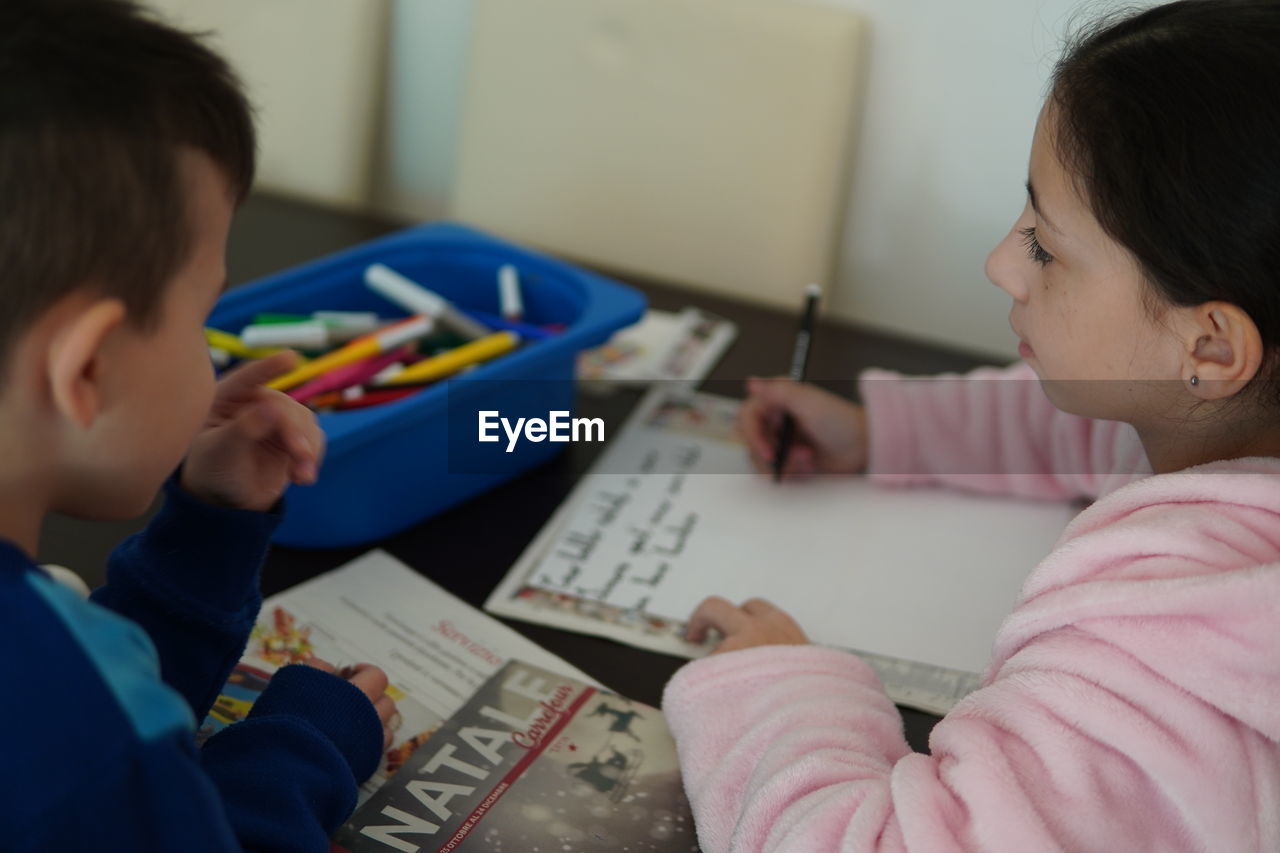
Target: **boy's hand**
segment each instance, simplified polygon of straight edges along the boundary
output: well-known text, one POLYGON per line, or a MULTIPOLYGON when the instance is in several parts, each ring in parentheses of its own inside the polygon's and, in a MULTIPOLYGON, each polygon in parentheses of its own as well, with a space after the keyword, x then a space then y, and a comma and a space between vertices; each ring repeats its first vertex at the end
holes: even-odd
POLYGON ((383 752, 389 749, 393 742, 395 730, 398 726, 396 703, 386 692, 389 682, 385 672, 375 665, 362 663, 347 667, 338 672, 332 664, 318 658, 312 658, 306 664, 333 674, 350 682, 361 690, 372 702, 382 724, 383 730, 383 752))
POLYGON ((757 468, 763 472, 770 472, 777 449, 777 436, 784 415, 789 413, 794 419, 796 428, 783 473, 784 477, 822 473, 860 473, 867 465, 868 444, 865 412, 863 407, 810 384, 798 383, 786 378, 768 379, 750 378, 747 382, 748 396, 739 411, 737 424, 757 468))
POLYGON ((189 494, 209 503, 257 511, 271 509, 290 482, 308 484, 315 482, 324 450, 324 436, 312 412, 280 391, 263 387, 263 383, 294 368, 299 358, 295 352, 284 351, 267 358, 246 363, 229 372, 218 383, 210 414, 201 432, 195 437, 182 468, 181 485, 189 494))
POLYGON ((693 643, 703 643, 707 637, 708 629, 714 628, 724 637, 712 654, 768 645, 806 644, 810 641, 794 620, 785 612, 764 599, 754 598, 745 602, 739 607, 720 597, 712 596, 700 603, 688 621, 686 638, 693 643))

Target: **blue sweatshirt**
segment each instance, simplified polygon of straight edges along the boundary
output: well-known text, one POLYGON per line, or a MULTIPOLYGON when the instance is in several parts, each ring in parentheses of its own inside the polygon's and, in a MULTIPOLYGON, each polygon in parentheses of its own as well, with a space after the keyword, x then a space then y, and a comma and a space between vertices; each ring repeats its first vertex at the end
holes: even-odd
POLYGON ((14 545, 0 539, 0 851, 81 851, 327 851, 327 838, 354 809, 357 784, 372 774, 381 756, 382 728, 371 702, 349 682, 314 668, 294 665, 279 670, 246 719, 219 732, 198 749, 193 736, 243 650, 261 603, 257 576, 278 516, 209 506, 189 497, 172 480, 165 486, 166 503, 145 531, 123 542, 111 555, 106 583, 88 602, 50 578, 14 545))

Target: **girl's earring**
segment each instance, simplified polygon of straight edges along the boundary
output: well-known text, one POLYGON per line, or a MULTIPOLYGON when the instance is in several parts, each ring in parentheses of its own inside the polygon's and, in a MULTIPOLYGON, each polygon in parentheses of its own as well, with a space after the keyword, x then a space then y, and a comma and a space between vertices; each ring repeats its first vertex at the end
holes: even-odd
POLYGON ((1192 375, 1194 376, 1190 377, 1189 383, 1193 388, 1198 386, 1199 380, 1197 375, 1192 375))

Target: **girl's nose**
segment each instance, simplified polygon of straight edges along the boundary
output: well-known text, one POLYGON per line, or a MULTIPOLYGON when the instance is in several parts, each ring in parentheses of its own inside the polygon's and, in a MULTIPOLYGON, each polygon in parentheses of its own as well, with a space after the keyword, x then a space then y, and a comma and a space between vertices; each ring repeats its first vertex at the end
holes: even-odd
POLYGON ((1025 278, 1027 262, 1018 225, 1015 225, 1008 234, 988 255, 985 265, 985 273, 992 282, 1006 292, 1017 302, 1026 302, 1028 293, 1028 288, 1025 278))

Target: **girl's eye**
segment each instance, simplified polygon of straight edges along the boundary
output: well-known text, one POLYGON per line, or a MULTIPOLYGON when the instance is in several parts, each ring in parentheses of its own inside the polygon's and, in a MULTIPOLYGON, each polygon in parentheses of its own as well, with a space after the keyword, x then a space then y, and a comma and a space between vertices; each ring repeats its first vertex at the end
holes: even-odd
POLYGON ((1036 263, 1043 267, 1054 259, 1039 243, 1036 236, 1036 230, 1034 226, 1021 229, 1019 232, 1023 238, 1023 244, 1027 251, 1029 257, 1036 263))

